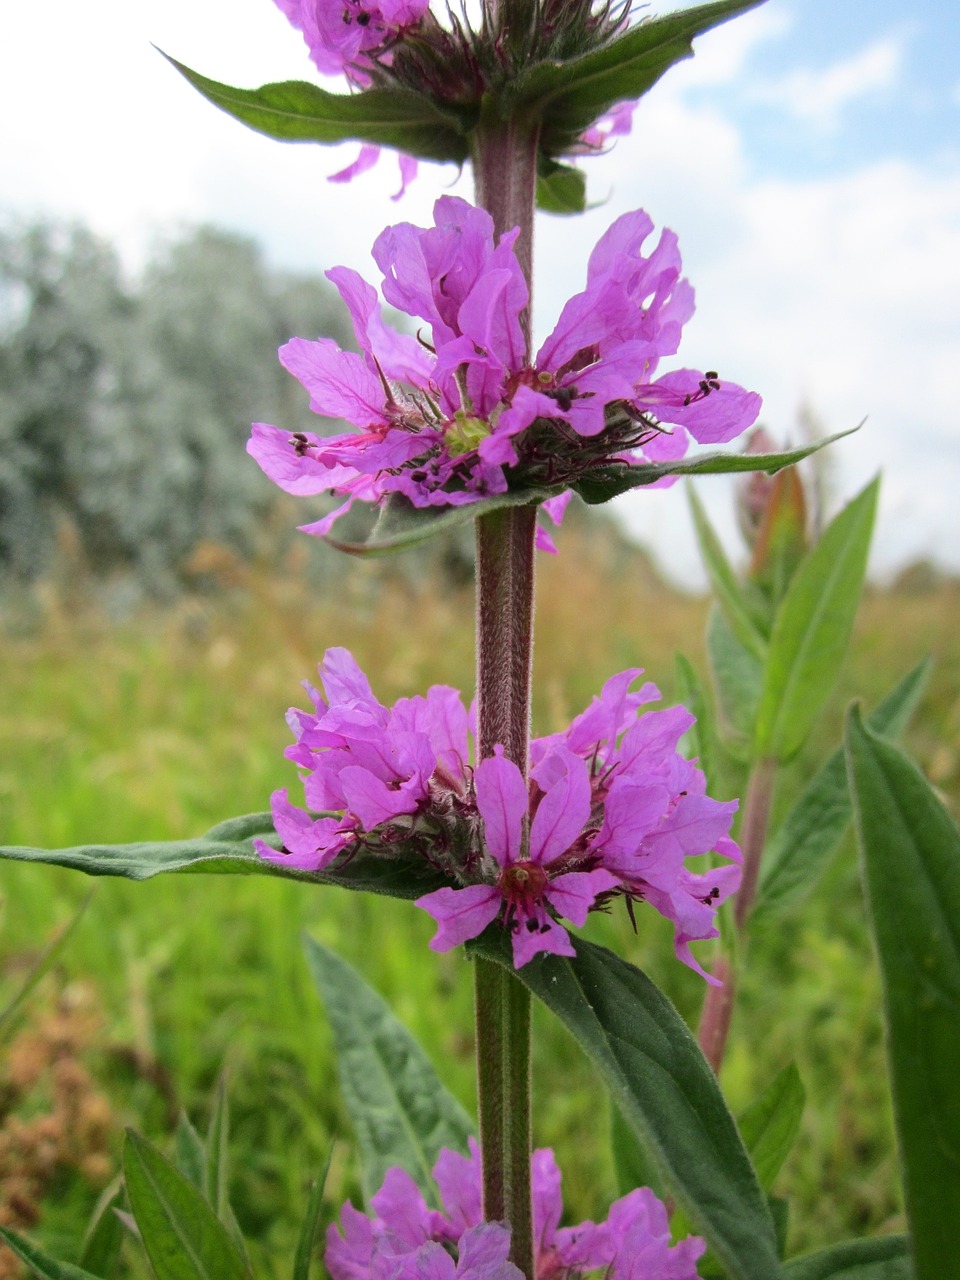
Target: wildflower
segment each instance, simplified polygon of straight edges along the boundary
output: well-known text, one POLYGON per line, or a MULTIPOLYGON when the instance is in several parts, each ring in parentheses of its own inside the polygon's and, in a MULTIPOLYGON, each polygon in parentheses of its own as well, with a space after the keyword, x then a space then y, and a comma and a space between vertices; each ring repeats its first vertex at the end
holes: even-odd
POLYGON ((428 8, 429 0, 274 0, 294 27, 301 31, 312 61, 320 72, 328 75, 345 74, 355 84, 366 87, 370 82, 370 74, 377 65, 389 66, 394 45, 417 26, 428 8))
MULTIPOLYGON (((432 1277, 429 1265, 443 1266, 445 1278, 470 1274, 472 1280, 514 1280, 516 1271, 506 1260, 510 1233, 501 1225, 481 1222, 480 1154, 472 1138, 468 1157, 444 1148, 433 1170, 443 1209, 430 1211, 409 1173, 396 1167, 387 1171, 382 1188, 371 1199, 372 1219, 347 1204, 342 1209, 340 1227, 333 1223, 328 1230, 325 1263, 333 1280, 376 1280, 387 1276, 432 1277), (448 1250, 456 1253, 456 1265, 448 1250)), ((549 1148, 531 1154, 531 1176, 536 1280, 572 1280, 585 1272, 602 1268, 614 1280, 696 1280, 696 1262, 706 1247, 701 1239, 693 1236, 671 1247, 666 1209, 652 1191, 643 1187, 615 1202, 605 1223, 562 1228, 561 1173, 549 1148)))
POLYGON ((652 683, 632 689, 642 671, 632 668, 607 680, 599 697, 562 732, 531 742, 529 783, 500 747, 474 768, 470 763, 471 718, 457 691, 441 685, 387 709, 374 696, 366 678, 346 649, 330 649, 321 666, 323 694, 307 683, 313 711, 291 710, 287 718, 296 740, 285 754, 301 768, 309 813, 291 804, 285 789, 273 793, 271 804, 282 849, 255 842, 261 857, 308 872, 325 870, 362 852, 373 858, 410 857, 443 874, 448 883, 416 900, 439 925, 430 947, 441 952, 479 935, 495 921, 510 932, 515 967, 521 967, 540 953, 576 955, 563 921, 582 927, 590 911, 623 897, 632 916, 636 903, 646 902, 674 923, 676 956, 709 980, 689 949, 691 941, 716 937, 716 908, 740 885, 739 851, 728 834, 737 802, 721 803, 706 796, 703 772, 678 752, 679 740, 694 721, 686 709, 644 710, 661 695, 652 683), (712 851, 728 861, 712 870, 693 872, 686 859, 712 851))
POLYGON ((373 255, 383 274, 383 296, 391 305, 431 326, 430 342, 394 331, 384 323, 378 295, 358 274, 342 267, 327 273, 349 308, 362 354, 341 351, 331 339, 293 339, 280 350, 281 361, 308 389, 313 412, 352 423, 356 431, 331 437, 256 424, 247 449, 270 478, 292 494, 336 493, 348 501, 304 531, 324 536, 355 500, 378 503, 399 492, 416 507, 468 505, 495 494, 549 489, 561 495, 597 469, 682 458, 690 442, 727 442, 755 421, 761 398, 709 372, 680 369, 656 376, 660 359, 677 353, 683 325, 693 313, 693 290, 682 276, 675 235, 665 230, 650 252, 643 251, 654 224, 643 211, 622 215, 600 240, 589 259, 586 288, 565 305, 554 329, 531 362, 519 320, 530 298, 514 249, 517 229, 495 241, 491 216, 455 197, 442 197, 435 205, 433 227, 422 229, 406 223, 387 228, 374 243, 373 255))

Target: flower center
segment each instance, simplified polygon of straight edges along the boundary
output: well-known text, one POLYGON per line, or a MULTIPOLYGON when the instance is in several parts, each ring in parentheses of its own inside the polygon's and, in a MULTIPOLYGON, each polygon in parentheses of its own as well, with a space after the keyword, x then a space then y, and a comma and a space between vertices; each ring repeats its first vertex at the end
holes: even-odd
POLYGON ((524 914, 530 911, 540 900, 548 883, 547 873, 542 867, 524 859, 502 870, 498 882, 498 888, 509 906, 520 909, 524 914))
POLYGON ((475 450, 491 433, 491 427, 485 420, 474 416, 461 409, 456 411, 445 428, 445 444, 448 452, 453 458, 475 450))

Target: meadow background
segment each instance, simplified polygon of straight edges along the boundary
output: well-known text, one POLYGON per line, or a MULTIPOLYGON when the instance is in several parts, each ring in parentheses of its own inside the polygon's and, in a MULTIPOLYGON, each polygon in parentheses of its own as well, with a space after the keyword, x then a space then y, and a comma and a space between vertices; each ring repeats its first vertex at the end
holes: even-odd
MULTIPOLYGON (((238 1218, 267 1274, 286 1273, 308 1185, 337 1139, 327 1193, 330 1213, 359 1187, 326 1026, 300 950, 304 930, 349 958, 428 1047, 444 1081, 472 1111, 471 982, 462 954, 436 957, 425 947, 434 925, 408 904, 266 879, 173 877, 142 884, 103 880, 55 970, 27 1005, 0 1071, 5 1102, 0 1159, 6 1154, 5 1209, 27 1185, 11 1162, 17 1132, 55 1110, 68 1129, 54 1077, 66 1061, 87 1074, 85 1105, 95 1120, 75 1122, 60 1164, 34 1185, 33 1232, 54 1254, 73 1258, 96 1193, 118 1169, 123 1125, 133 1124, 167 1149, 179 1107, 203 1127, 217 1072, 228 1071, 233 1131, 233 1195, 238 1218), (51 1068, 17 1093, 31 1055, 51 1068)), ((54 845, 196 835, 226 816, 263 807, 275 786, 297 784, 281 753, 289 737, 282 716, 328 644, 349 645, 386 703, 437 681, 472 688, 471 586, 409 581, 389 562, 357 564, 347 587, 329 595, 304 589, 303 547, 296 543, 281 574, 206 554, 220 587, 113 623, 93 601, 82 559, 66 545, 59 572, 10 611, 0 641, 0 805, 3 843, 54 845)), ((879 983, 865 928, 855 855, 849 838, 813 899, 754 938, 723 1082, 734 1109, 744 1106, 787 1062, 796 1061, 809 1096, 800 1137, 776 1188, 792 1200, 791 1251, 902 1226, 883 1053, 879 983)), ((684 651, 702 671, 707 600, 670 590, 602 515, 588 512, 562 533, 560 557, 539 560, 534 730, 552 732, 585 704, 610 672, 638 664, 671 696, 675 652, 684 651)), ((843 708, 854 695, 872 704, 924 653, 936 664, 906 742, 955 809, 960 791, 960 584, 918 567, 891 589, 868 591, 842 680, 814 739, 784 775, 776 803, 780 812, 840 732, 843 708)), ((572 1218, 602 1214, 614 1187, 605 1121, 606 1101, 589 1066, 559 1026, 541 1013, 535 1043, 535 1141, 555 1146, 565 1173, 565 1201, 572 1218)), ((3 865, 0 997, 90 891, 90 880, 56 869, 3 865)), ((612 945, 649 971, 694 1023, 704 984, 675 961, 666 922, 641 909, 636 937, 623 914, 590 920, 586 935, 612 945)))

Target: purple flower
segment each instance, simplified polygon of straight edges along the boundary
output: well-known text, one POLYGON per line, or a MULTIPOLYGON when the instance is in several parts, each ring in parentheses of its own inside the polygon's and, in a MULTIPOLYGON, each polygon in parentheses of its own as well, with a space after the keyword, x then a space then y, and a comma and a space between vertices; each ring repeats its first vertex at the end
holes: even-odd
POLYGON ((622 896, 632 912, 634 903, 646 902, 674 923, 676 956, 707 978, 690 949, 691 941, 716 937, 716 908, 740 885, 740 853, 728 833, 737 804, 708 798, 702 771, 678 752, 679 739, 694 721, 686 709, 643 710, 660 692, 650 683, 631 691, 641 670, 632 668, 609 679, 598 698, 561 733, 532 741, 529 784, 501 749, 471 768, 470 715, 456 690, 441 685, 387 708, 374 697, 366 678, 346 649, 330 649, 320 668, 323 693, 306 684, 314 710, 292 709, 287 718, 296 740, 285 754, 301 768, 308 812, 291 804, 285 789, 270 798, 281 849, 256 841, 258 854, 278 864, 318 872, 363 850, 369 857, 421 859, 449 883, 416 901, 439 925, 430 947, 441 952, 479 935, 496 920, 511 933, 514 962, 518 969, 542 952, 571 957, 575 952, 563 922, 582 927, 590 911, 622 896), (686 860, 712 851, 727 861, 711 870, 691 872, 686 860))
POLYGON ((392 51, 397 42, 417 27, 428 8, 429 0, 274 0, 294 27, 301 31, 312 61, 321 73, 331 75, 344 74, 355 84, 366 87, 370 82, 370 73, 378 66, 390 66, 392 51))
MULTIPOLYGON (((443 1209, 430 1210, 409 1174, 398 1168, 388 1170, 383 1186, 371 1200, 372 1220, 346 1203, 342 1209, 340 1226, 330 1225, 324 1261, 333 1280, 454 1280, 513 1280, 519 1274, 507 1260, 510 1232, 500 1224, 482 1223, 480 1154, 472 1138, 468 1157, 444 1148, 433 1170, 443 1209)), ((701 1239, 693 1236, 671 1247, 666 1209, 649 1188, 638 1189, 613 1204, 607 1221, 562 1228, 561 1175, 551 1150, 541 1148, 532 1154, 531 1167, 536 1280, 574 1280, 585 1272, 602 1268, 614 1280, 697 1280, 696 1262, 706 1247, 701 1239)))
MULTIPOLYGON (((495 241, 490 215, 457 198, 444 196, 435 205, 433 227, 424 229, 405 223, 385 229, 373 246, 386 302, 431 327, 430 343, 393 331, 384 324, 377 292, 346 267, 327 272, 350 310, 361 353, 342 352, 331 339, 293 339, 280 350, 281 361, 307 388, 314 413, 351 423, 357 430, 330 438, 256 423, 247 449, 270 478, 294 495, 330 492, 346 497, 344 505, 304 530, 323 536, 355 500, 377 503, 398 492, 418 507, 471 504, 487 496, 532 488, 565 491, 598 468, 683 457, 691 438, 700 443, 727 442, 756 420, 761 398, 709 372, 681 368, 655 377, 660 359, 676 353, 683 325, 693 312, 693 290, 682 277, 675 235, 665 230, 652 250, 643 251, 654 225, 643 211, 624 215, 601 238, 589 260, 586 288, 566 304, 554 329, 531 362, 525 348, 519 317, 530 299, 514 250, 516 230, 495 241)), ((557 520, 563 505, 549 512, 557 520)))

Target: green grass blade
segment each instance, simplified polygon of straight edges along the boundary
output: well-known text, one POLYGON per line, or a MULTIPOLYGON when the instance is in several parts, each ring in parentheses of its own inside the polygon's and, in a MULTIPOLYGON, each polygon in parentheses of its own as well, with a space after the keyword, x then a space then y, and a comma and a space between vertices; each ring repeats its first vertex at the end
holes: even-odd
MULTIPOLYGON (((908 1239, 903 1236, 888 1236, 875 1239, 848 1242, 787 1262, 785 1269, 785 1280, 913 1280, 908 1239)), ((948 1273, 944 1272, 939 1280, 946 1280, 948 1273)))
MULTIPOLYGON (((753 921, 798 904, 813 890, 846 832, 852 812, 843 748, 838 748, 800 795, 765 849, 757 900, 751 915, 753 921)), ((871 729, 888 737, 897 737, 906 726, 921 697, 930 668, 930 660, 924 660, 909 672, 866 718, 871 729)))
MULTIPOLYGON (((575 960, 543 955, 516 971, 518 978, 555 1013, 600 1072, 614 1101, 658 1168, 667 1189, 722 1262, 732 1280, 774 1280, 781 1275, 774 1225, 766 1200, 715 1077, 682 1019, 667 999, 642 972, 605 949, 577 939, 575 960)), ((494 928, 470 945, 470 949, 512 969, 512 951, 505 931, 494 928)))
POLYGON ((333 1148, 331 1146, 322 1170, 311 1186, 307 1207, 300 1230, 293 1267, 292 1280, 309 1280, 311 1263, 321 1219, 324 1189, 330 1166, 333 1148))
POLYGON ((8 1228, 0 1227, 0 1239, 42 1280, 99 1280, 101 1279, 73 1264, 59 1261, 46 1254, 18 1233, 8 1228))
POLYGON ((128 1195, 147 1255, 158 1280, 250 1280, 245 1264, 208 1202, 183 1174, 154 1147, 129 1129, 124 1149, 124 1169, 128 1195))
POLYGON ((801 563, 777 613, 771 638, 757 720, 754 745, 755 758, 789 759, 803 744, 834 684, 850 638, 864 578, 880 483, 876 479, 841 511, 801 563))
POLYGON ((79 1261, 80 1268, 108 1280, 115 1275, 119 1261, 124 1234, 124 1227, 114 1209, 122 1209, 124 1202, 123 1179, 118 1175, 99 1197, 86 1232, 79 1261))
POLYGON ((45 949, 17 991, 0 1012, 0 1043, 2 1043, 12 1027, 18 1011, 63 951, 73 932, 82 918, 93 896, 93 890, 90 891, 72 917, 45 949))
POLYGON ((913 1240, 916 1280, 944 1280, 957 1266, 957 1208, 960 1204, 960 864, 960 831, 914 763, 901 750, 866 728, 856 706, 848 717, 846 741, 847 761, 872 928, 884 983, 887 1040, 906 1206, 913 1240))
POLYGON ((436 1193, 431 1170, 442 1146, 465 1153, 474 1126, 463 1108, 445 1089, 421 1047, 384 1002, 345 961, 308 937, 305 944, 309 966, 332 1026, 342 1089, 356 1132, 362 1159, 362 1182, 366 1201, 379 1189, 387 1169, 395 1164, 408 1170, 429 1203, 436 1203, 436 1193))

